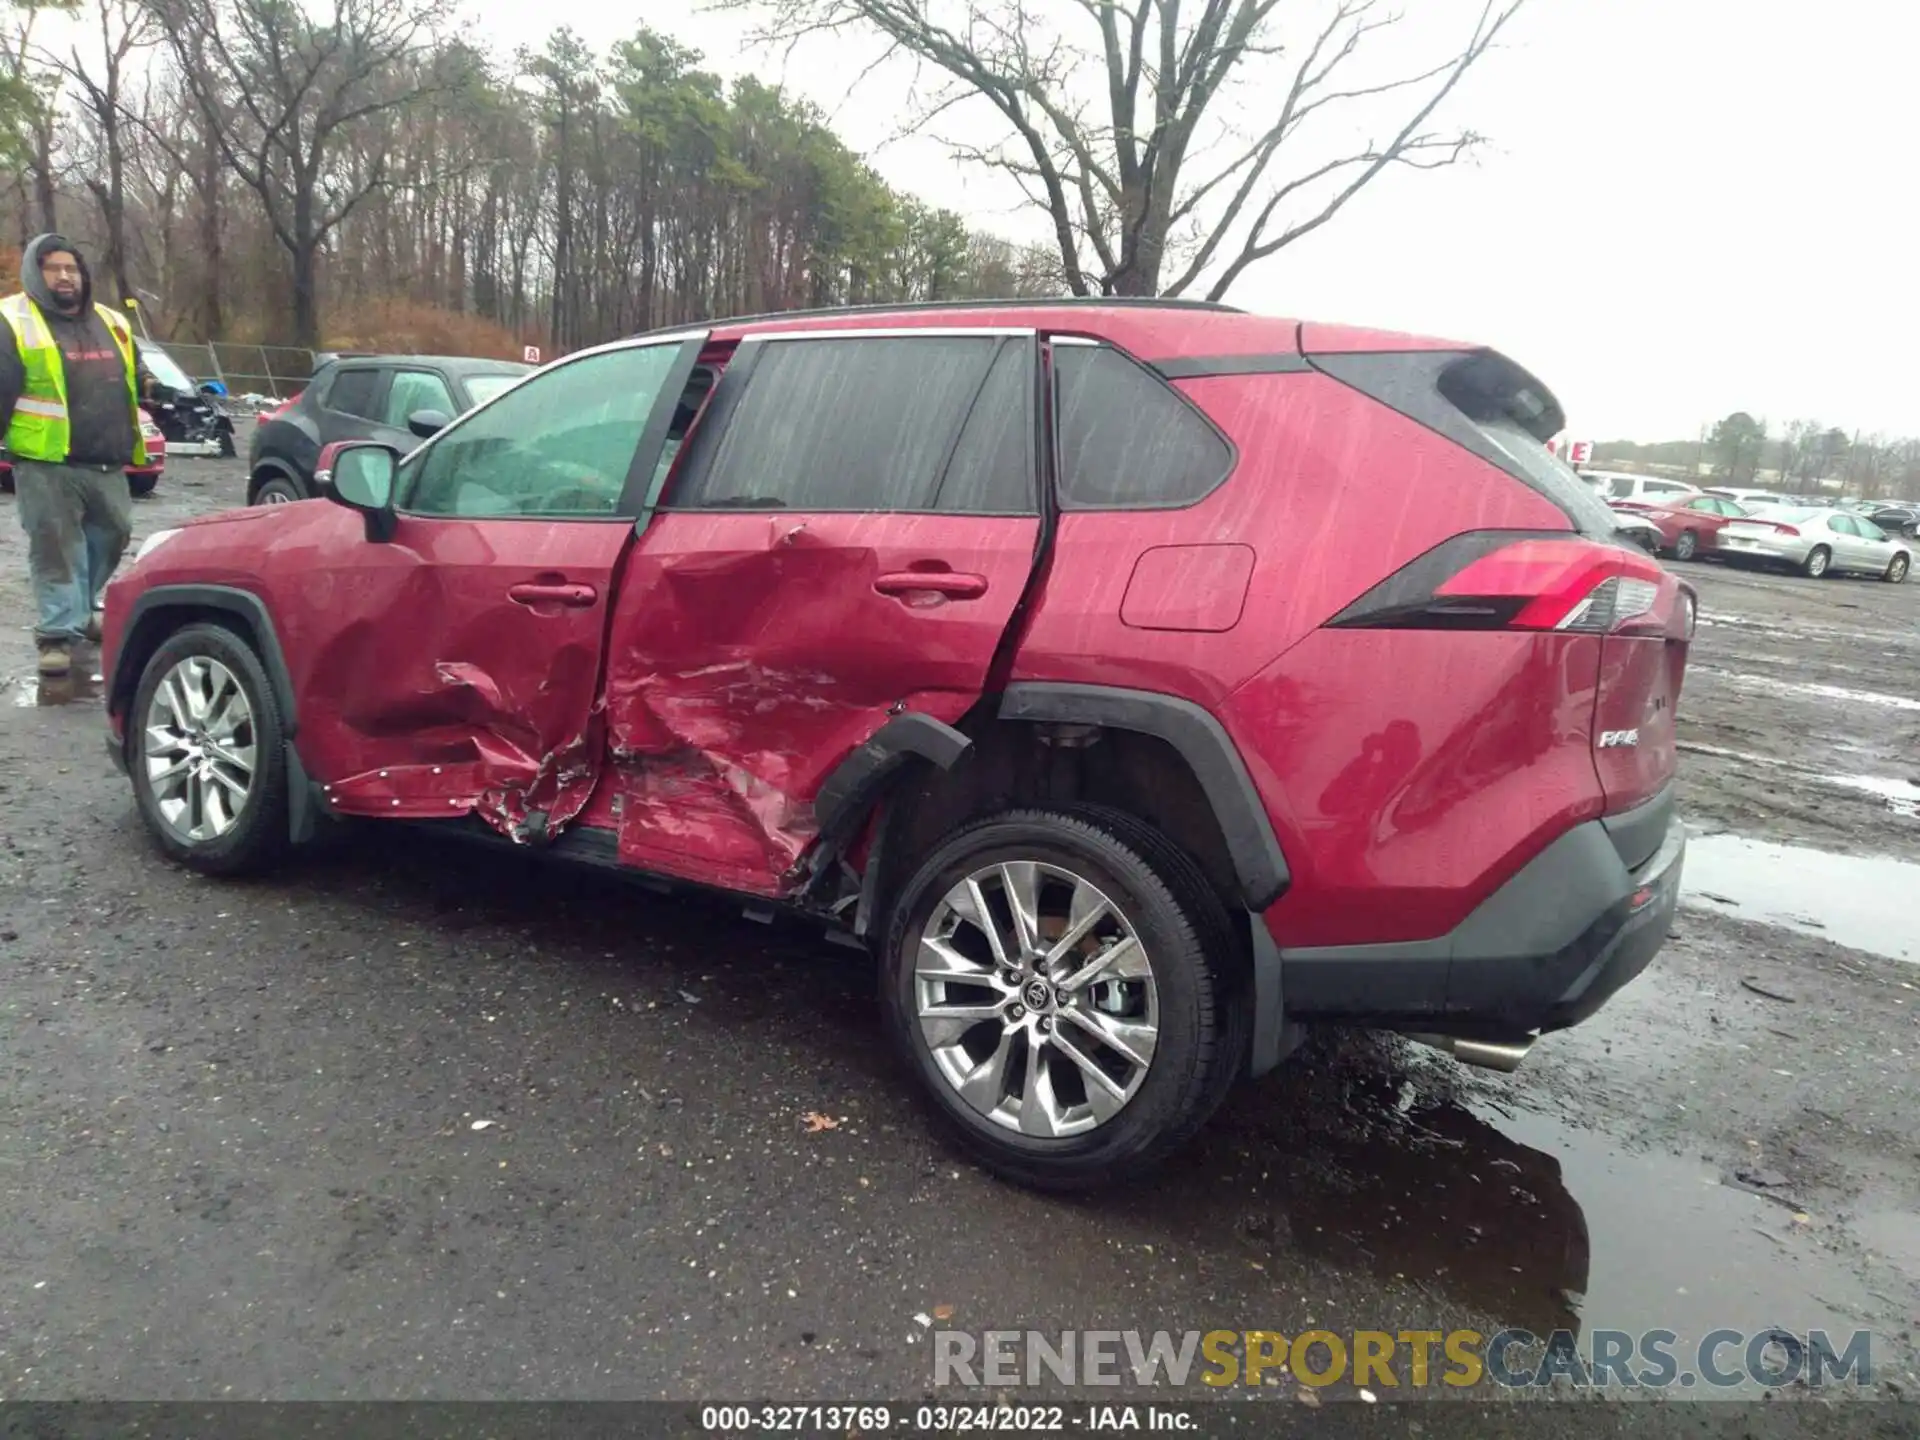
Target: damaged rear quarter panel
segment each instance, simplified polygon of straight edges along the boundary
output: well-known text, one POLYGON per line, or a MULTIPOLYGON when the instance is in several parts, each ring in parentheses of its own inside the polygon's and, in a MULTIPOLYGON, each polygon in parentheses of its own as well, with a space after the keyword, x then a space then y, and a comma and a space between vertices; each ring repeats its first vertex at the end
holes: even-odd
POLYGON ((606 709, 611 778, 586 818, 618 827, 621 859, 627 864, 764 894, 779 893, 794 883, 794 867, 818 832, 811 801, 833 767, 899 709, 919 710, 951 724, 974 704, 1028 576, 1038 519, 955 515, 668 512, 659 514, 629 561, 610 631, 606 709), (982 576, 987 590, 976 599, 881 595, 873 586, 878 576, 931 567, 982 576))

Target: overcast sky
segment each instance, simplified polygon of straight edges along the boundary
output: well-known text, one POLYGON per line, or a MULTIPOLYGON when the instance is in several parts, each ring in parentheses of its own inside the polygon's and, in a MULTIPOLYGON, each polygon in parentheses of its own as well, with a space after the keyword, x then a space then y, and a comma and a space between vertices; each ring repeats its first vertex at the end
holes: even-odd
MULTIPOLYGON (((1910 69, 1920 46, 1920 9, 1888 0, 1825 0, 1817 6, 1758 5, 1737 0, 1529 0, 1504 46, 1459 92, 1448 118, 1492 139, 1474 168, 1388 175, 1329 226, 1245 274, 1228 299, 1248 309, 1440 334, 1496 345, 1540 375, 1564 400, 1573 434, 1591 438, 1673 438, 1738 407, 1780 424, 1800 416, 1858 429, 1920 434, 1920 373, 1910 339, 1920 325, 1911 152, 1920 100, 1910 69)), ((841 135, 892 183, 1006 234, 1039 234, 989 178, 952 162, 933 141, 887 142, 913 77, 902 68, 883 69, 847 94, 860 57, 846 47, 803 50, 795 60, 741 53, 742 23, 730 17, 649 8, 648 22, 702 51, 723 75, 749 69, 829 108, 841 135)), ((503 46, 531 41, 524 0, 469 0, 482 28, 503 46)), ((640 15, 609 5, 567 17, 595 45, 629 34, 640 15)), ((1457 0, 1419 0, 1426 22, 1457 0)))

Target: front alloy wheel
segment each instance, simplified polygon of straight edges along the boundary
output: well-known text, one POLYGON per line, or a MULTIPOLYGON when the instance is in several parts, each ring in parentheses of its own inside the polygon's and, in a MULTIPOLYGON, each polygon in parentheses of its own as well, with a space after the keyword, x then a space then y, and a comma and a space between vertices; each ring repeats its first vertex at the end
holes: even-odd
POLYGON ((1151 960, 1136 931, 1107 895, 1085 878, 1057 865, 1018 860, 973 871, 951 887, 922 928, 915 971, 918 1024, 934 1063, 960 1099, 990 1123, 1028 1136, 1050 1138, 1084 1133, 1111 1119, 1134 1097, 1153 1062, 1159 1031, 1159 1003, 1151 960))
POLYGON ((183 842, 196 843, 217 839, 234 828, 252 795, 258 765, 254 712, 236 676, 216 659, 197 655, 180 660, 167 672, 151 696, 142 737, 146 778, 163 821, 183 842))
POLYGON ((146 663, 127 714, 127 765, 142 816, 159 847, 175 860, 208 873, 229 874, 263 868, 279 858, 287 843, 287 766, 280 709, 260 659, 244 639, 219 625, 202 623, 185 626, 162 642, 146 663))
POLYGON ((887 1024, 896 1049, 921 1082, 929 1104, 959 1143, 990 1169, 1018 1183, 1051 1190, 1085 1189, 1143 1175, 1187 1141, 1224 1100, 1246 1057, 1252 1016, 1244 948, 1220 898, 1190 856, 1160 832, 1121 811, 1090 807, 1006 812, 955 832, 919 864, 890 905, 883 956, 887 1024))

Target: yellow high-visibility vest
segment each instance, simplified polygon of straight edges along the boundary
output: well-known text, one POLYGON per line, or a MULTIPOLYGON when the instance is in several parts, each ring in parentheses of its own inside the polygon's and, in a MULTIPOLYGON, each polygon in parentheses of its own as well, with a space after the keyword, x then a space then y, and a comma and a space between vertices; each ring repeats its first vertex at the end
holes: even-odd
MULTIPOLYGON (((63 356, 38 305, 23 292, 0 299, 0 313, 13 329, 25 374, 25 384, 6 431, 6 447, 15 458, 52 463, 64 463, 72 448, 63 356)), ((108 307, 96 304, 95 310, 105 322, 124 358, 134 437, 134 465, 144 465, 148 461, 139 399, 136 350, 129 322, 108 307)))

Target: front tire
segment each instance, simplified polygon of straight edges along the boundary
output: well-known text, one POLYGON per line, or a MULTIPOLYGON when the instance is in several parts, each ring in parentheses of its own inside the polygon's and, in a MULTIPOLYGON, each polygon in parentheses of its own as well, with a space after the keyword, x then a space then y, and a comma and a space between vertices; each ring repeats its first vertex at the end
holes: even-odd
POLYGON ((259 659, 248 644, 226 628, 205 623, 186 626, 160 645, 144 667, 127 719, 127 761, 138 807, 158 846, 174 861, 209 874, 232 875, 267 869, 281 858, 288 846, 288 790, 283 727, 274 693, 259 659))
POLYGON ((1886 582, 1892 584, 1902 584, 1906 579, 1910 569, 1909 557, 1901 553, 1893 558, 1883 577, 1886 582))
POLYGON ((1831 550, 1825 546, 1816 546, 1810 553, 1803 567, 1804 573, 1810 578, 1820 579, 1828 573, 1831 562, 1831 550))
POLYGON ((947 1130, 984 1166, 1021 1185, 1056 1191, 1095 1188, 1144 1175, 1185 1144, 1217 1109, 1240 1072, 1251 1024, 1238 940, 1221 902, 1190 858, 1158 832, 1123 813, 1091 808, 1011 811, 960 830, 923 861, 893 906, 882 958, 889 1035, 947 1130))
POLYGON ((255 493, 253 505, 270 505, 296 502, 309 498, 297 482, 282 476, 276 476, 261 483, 255 493))

